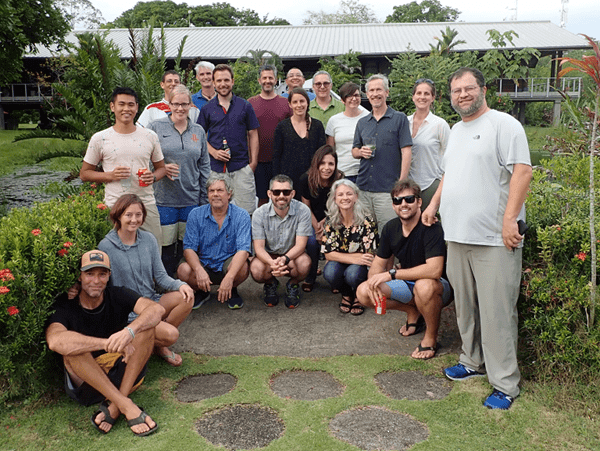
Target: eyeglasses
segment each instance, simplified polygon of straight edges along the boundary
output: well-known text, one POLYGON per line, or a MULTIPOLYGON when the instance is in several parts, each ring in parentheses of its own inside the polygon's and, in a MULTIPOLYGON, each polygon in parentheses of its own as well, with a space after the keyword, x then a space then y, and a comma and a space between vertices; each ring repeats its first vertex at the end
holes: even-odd
POLYGON ((362 98, 361 94, 357 93, 351 95, 349 95, 343 100, 351 98, 357 99, 361 99, 362 98))
POLYGON ((170 104, 173 109, 184 108, 186 108, 190 106, 190 105, 189 101, 188 103, 172 103, 170 104))
POLYGON ((330 86, 331 84, 331 82, 317 82, 312 84, 317 88, 325 87, 326 88, 330 86))
POLYGON ((301 78, 304 76, 300 73, 288 73, 287 76, 287 78, 301 78))
POLYGON ((404 200, 408 204, 413 204, 416 200, 418 197, 415 195, 408 195, 410 196, 396 197, 392 197, 392 201, 394 205, 401 205, 404 200))
POLYGON ((417 85, 423 83, 427 83, 431 85, 435 85, 434 81, 430 79, 426 78, 420 78, 416 80, 415 85, 417 85))
POLYGON ((292 189, 273 189, 275 190, 271 190, 271 191, 276 198, 282 194, 286 197, 290 195, 292 191, 292 189))
POLYGON ((459 88, 451 90, 451 95, 455 97, 459 96, 463 91, 467 94, 471 94, 475 92, 476 90, 480 88, 480 86, 476 85, 472 85, 464 88, 459 88))

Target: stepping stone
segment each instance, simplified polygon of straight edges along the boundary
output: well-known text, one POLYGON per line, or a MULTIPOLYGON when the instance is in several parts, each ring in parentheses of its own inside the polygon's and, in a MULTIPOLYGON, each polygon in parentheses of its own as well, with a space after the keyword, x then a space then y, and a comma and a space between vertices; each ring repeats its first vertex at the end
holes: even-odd
POLYGON ((307 400, 311 401, 321 399, 340 396, 344 392, 344 387, 332 376, 328 373, 323 371, 285 371, 272 379, 270 385, 274 393, 283 398, 299 400, 307 400))
POLYGON ((409 371, 405 372, 383 372, 375 376, 375 380, 381 391, 388 396, 394 399, 421 400, 427 400, 442 399, 449 395, 452 387, 447 380, 433 376, 423 374, 417 371, 409 371))
POLYGON ((196 422, 195 426, 198 433, 216 446, 222 446, 228 449, 249 449, 266 447, 272 441, 281 437, 284 431, 283 423, 275 412, 268 408, 256 405, 236 405, 221 408, 206 414, 196 422))
POLYGON ((380 407, 368 406, 340 413, 333 418, 329 424, 330 431, 338 439, 364 450, 403 450, 427 439, 429 432, 425 424, 419 422, 406 415, 380 407))
POLYGON ((221 396, 231 391, 235 386, 236 382, 236 378, 230 374, 218 373, 216 374, 198 375, 187 377, 180 381, 176 391, 177 399, 181 402, 195 402, 210 398, 221 396))

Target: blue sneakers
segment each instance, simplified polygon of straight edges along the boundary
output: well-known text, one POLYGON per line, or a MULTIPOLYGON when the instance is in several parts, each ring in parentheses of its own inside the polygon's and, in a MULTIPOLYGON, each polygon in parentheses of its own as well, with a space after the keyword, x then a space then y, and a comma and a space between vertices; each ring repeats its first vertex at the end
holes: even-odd
POLYGON ((273 307, 277 305, 279 301, 277 290, 279 283, 276 278, 271 284, 264 284, 264 300, 265 304, 269 307, 273 307))
POLYGON ((238 309, 242 308, 244 304, 243 300, 239 295, 236 287, 232 289, 231 297, 228 301, 228 307, 231 309, 238 309))
POLYGON ((508 410, 511 406, 514 400, 514 398, 496 389, 494 389, 490 396, 487 398, 483 404, 486 408, 493 409, 508 410))
POLYGON ((194 300, 194 304, 192 308, 195 310, 202 306, 204 304, 210 299, 211 293, 200 290, 199 290, 195 292, 194 300))
POLYGON ((456 365, 443 370, 446 377, 451 380, 456 381, 464 380, 468 379, 472 377, 484 376, 486 374, 480 373, 465 366, 460 363, 456 365))

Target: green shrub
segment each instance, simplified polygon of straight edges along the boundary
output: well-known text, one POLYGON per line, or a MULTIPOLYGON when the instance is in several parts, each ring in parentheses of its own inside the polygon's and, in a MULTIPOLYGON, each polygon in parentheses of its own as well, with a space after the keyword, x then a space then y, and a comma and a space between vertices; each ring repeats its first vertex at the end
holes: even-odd
POLYGON ((14 209, 0 220, 0 332, 0 402, 16 397, 34 397, 42 393, 47 388, 49 356, 44 337, 44 325, 50 313, 50 307, 56 295, 67 290, 77 279, 80 257, 85 251, 95 248, 111 227, 107 219, 109 211, 102 202, 104 190, 95 190, 95 184, 84 186, 79 194, 66 199, 37 204, 30 209, 24 208, 14 209))
MULTIPOLYGON (((589 190, 581 177, 585 177, 589 161, 582 155, 562 156, 544 162, 548 170, 535 170, 534 175, 526 201, 528 223, 531 227, 524 250, 524 277, 520 301, 521 325, 521 337, 525 346, 526 358, 522 359, 526 372, 534 378, 547 380, 572 381, 588 384, 598 380, 600 372, 600 328, 597 323, 589 330, 587 320, 590 304, 591 266, 589 222, 589 190)), ((600 233, 600 220, 596 221, 596 231, 600 233)))

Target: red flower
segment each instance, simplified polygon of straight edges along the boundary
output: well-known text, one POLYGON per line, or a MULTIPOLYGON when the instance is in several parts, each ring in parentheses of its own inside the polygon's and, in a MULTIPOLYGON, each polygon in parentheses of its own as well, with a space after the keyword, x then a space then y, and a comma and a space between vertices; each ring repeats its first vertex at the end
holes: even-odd
POLYGON ((58 251, 58 255, 61 256, 61 257, 66 255, 67 253, 68 255, 68 249, 62 249, 58 251))
POLYGON ((31 232, 33 235, 38 236, 41 234, 41 230, 39 229, 33 229, 31 232))
POLYGON ((96 188, 98 186, 94 183, 93 183, 89 186, 92 188, 96 188))
POLYGON ((9 269, 2 269, 4 270, 0 270, 0 280, 6 281, 10 280, 14 280, 14 276, 9 269))
POLYGON ((108 208, 104 203, 99 203, 97 206, 98 209, 104 210, 108 208))
POLYGON ((577 254, 577 258, 582 261, 585 261, 587 256, 587 254, 583 252, 581 252, 577 254))
POLYGON ((71 242, 65 242, 63 245, 63 247, 68 248, 72 246, 74 244, 71 242))
POLYGON ((19 309, 14 306, 11 306, 7 308, 7 311, 10 316, 13 316, 19 313, 19 309))
POLYGON ((92 189, 91 191, 90 189, 89 194, 93 196, 94 194, 95 196, 95 193, 92 189))
POLYGON ((0 286, 0 294, 5 294, 9 292, 10 292, 9 288, 5 286, 0 286))

